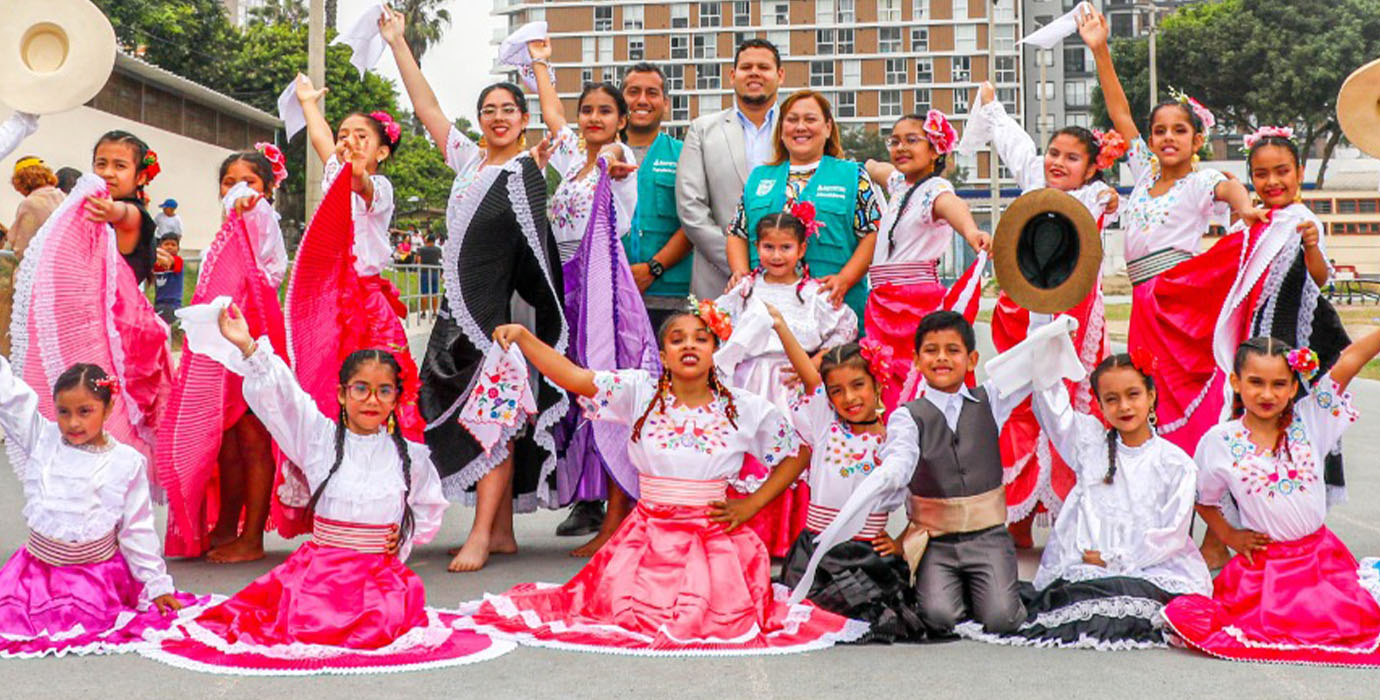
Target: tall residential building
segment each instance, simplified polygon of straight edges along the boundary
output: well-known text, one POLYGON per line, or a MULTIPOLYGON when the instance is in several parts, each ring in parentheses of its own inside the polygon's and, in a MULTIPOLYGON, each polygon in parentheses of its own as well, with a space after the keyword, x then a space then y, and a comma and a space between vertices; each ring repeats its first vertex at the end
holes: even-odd
MULTIPOLYGON (((1092 127, 1091 98, 1097 82, 1095 65, 1090 52, 1078 35, 1074 34, 1049 50, 1030 46, 1025 52, 1025 127, 1042 149, 1055 130, 1067 126, 1092 127)), ((1081 0, 1022 0, 1023 37, 1072 9, 1081 0)), ((1092 4, 1102 10, 1117 0, 1091 0, 1092 4)))
POLYGON ((247 22, 250 15, 250 11, 266 4, 266 0, 222 0, 227 10, 228 16, 231 22, 237 26, 244 26, 247 22))
MULTIPOLYGON (((749 38, 766 38, 779 47, 786 73, 782 96, 805 86, 827 94, 842 128, 858 127, 885 132, 900 115, 938 108, 961 122, 977 83, 992 77, 1002 100, 1018 113, 1023 103, 1018 47, 1019 0, 846 0, 768 0, 693 2, 602 0, 494 0, 493 13, 507 18, 506 30, 496 31, 495 46, 511 31, 530 21, 546 20, 551 33, 558 88, 571 115, 582 84, 596 80, 617 81, 629 65, 646 59, 666 70, 671 101, 670 130, 682 131, 692 118, 732 106, 733 95, 728 76, 737 44, 749 38), (995 49, 994 71, 989 72, 989 10, 995 49)), ((972 179, 986 177, 986 153, 961 164, 972 179)))

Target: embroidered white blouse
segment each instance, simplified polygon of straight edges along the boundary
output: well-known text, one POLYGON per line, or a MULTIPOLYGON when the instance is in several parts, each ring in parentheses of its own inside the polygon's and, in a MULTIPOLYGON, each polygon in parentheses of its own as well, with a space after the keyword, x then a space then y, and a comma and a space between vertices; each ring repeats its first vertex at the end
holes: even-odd
POLYGON ((931 177, 920 184, 903 211, 899 209, 910 186, 901 172, 895 170, 886 182, 888 201, 881 220, 872 265, 889 263, 930 261, 942 258, 949 250, 954 232, 948 221, 934 216, 933 207, 935 202, 943 193, 956 191, 950 181, 942 177, 931 177), (895 226, 894 237, 890 234, 895 226))
MULTIPOLYGON (((640 436, 628 445, 629 458, 640 473, 656 476, 698 480, 723 480, 736 477, 742 467, 744 456, 750 454, 772 469, 797 452, 799 440, 788 418, 762 397, 731 388, 734 405, 737 410, 736 429, 726 416, 724 399, 717 399, 703 407, 693 408, 682 405, 672 396, 668 396, 663 407, 653 407, 642 426, 640 436)), ((587 418, 634 425, 653 402, 657 391, 657 378, 643 370, 595 371, 596 395, 579 399, 587 418)))
MULTIPOLYGON (((376 174, 370 177, 374 190, 372 202, 367 202, 357 193, 351 193, 355 235, 352 251, 356 257, 355 268, 358 275, 367 277, 380 274, 390 261, 392 253, 389 228, 394 211, 393 189, 387 177, 376 174)), ((323 191, 328 190, 344 166, 334 154, 326 161, 322 186, 323 191)))
POLYGON ((1156 181, 1157 175, 1148 146, 1143 138, 1136 138, 1131 144, 1126 158, 1135 183, 1131 196, 1121 206, 1122 223, 1125 230, 1125 259, 1133 261, 1163 249, 1172 248, 1195 255, 1199 252, 1200 240, 1214 220, 1222 217, 1224 209, 1215 199, 1215 187, 1227 179, 1220 171, 1206 168, 1199 169, 1176 181, 1166 193, 1156 197, 1150 196, 1149 191, 1156 181))
MULTIPOLYGON (((587 154, 580 146, 580 139, 570 126, 566 125, 554 135, 550 163, 562 176, 562 181, 549 200, 550 224, 563 263, 572 259, 586 231, 592 209, 594 192, 600 175, 598 166, 593 167, 582 178, 577 176, 586 164, 587 154)), ((631 217, 637 205, 637 171, 624 178, 611 180, 615 212, 615 232, 620 239, 629 231, 631 217)), ((628 145, 619 142, 626 163, 636 163, 636 155, 628 145)))
MULTIPOLYGON (((827 395, 823 384, 812 393, 805 396, 792 410, 792 421, 803 443, 813 449, 807 478, 811 501, 829 508, 841 509, 860 482, 881 464, 880 449, 885 439, 883 433, 854 432, 839 419, 827 395)), ((893 493, 879 505, 876 512, 889 512, 901 505, 903 493, 893 493)))
POLYGON ((1208 430, 1199 442, 1195 456, 1198 467, 1198 502, 1218 507, 1227 493, 1235 500, 1243 527, 1262 533, 1277 541, 1291 541, 1310 535, 1322 526, 1327 512, 1326 490, 1323 479, 1323 460, 1358 416, 1349 394, 1342 392, 1329 375, 1319 380, 1310 393, 1294 403, 1294 420, 1286 430, 1287 455, 1260 450, 1251 442, 1249 433, 1240 419, 1224 422, 1208 430))
POLYGON ((58 426, 38 413, 38 395, 14 374, 9 362, 0 356, 0 422, 9 443, 24 456, 12 464, 23 487, 25 498, 23 516, 29 529, 51 539, 72 543, 92 542, 115 532, 119 549, 135 578, 144 583, 141 602, 174 592, 173 581, 167 573, 160 542, 155 526, 145 458, 137 451, 107 436, 106 448, 84 448, 66 444, 58 426))
MULTIPOLYGON (((248 358, 233 355, 226 368, 244 377, 243 390, 246 402, 268 430, 285 456, 301 469, 312 492, 328 477, 336 456, 337 423, 323 415, 315 402, 298 384, 290 368, 274 352, 267 338, 260 338, 254 353, 248 358)), ((327 519, 373 525, 400 523, 404 512, 405 486, 401 460, 391 436, 381 429, 377 434, 365 436, 345 431, 342 462, 315 506, 315 513, 327 519)), ((439 530, 447 503, 427 446, 409 441, 407 447, 411 465, 411 488, 405 502, 413 508, 414 531, 397 555, 404 561, 414 545, 429 543, 439 530)))
MULTIPOLYGON (((256 259, 260 268, 275 287, 279 286, 285 277, 288 263, 288 257, 280 225, 280 217, 268 201, 261 199, 253 208, 243 213, 244 220, 253 242, 256 259)), ((234 211, 235 204, 239 199, 257 194, 250 186, 241 182, 230 189, 222 202, 227 216, 234 211)))
POLYGON ((1099 419, 1073 410, 1066 386, 1061 382, 1050 389, 1035 393, 1033 407, 1038 421, 1060 454, 1066 456, 1078 479, 1057 518, 1033 582, 1036 589, 1044 589, 1056 580, 1081 581, 1112 576, 1126 576, 1144 579, 1171 593, 1211 594, 1211 578, 1208 569, 1190 534, 1198 471, 1192 459, 1176 445, 1157 436, 1137 447, 1129 447, 1116 438, 1116 470, 1111 484, 1103 483, 1108 470, 1107 430, 1099 419), (1083 563, 1084 551, 1098 551, 1107 567, 1083 563))

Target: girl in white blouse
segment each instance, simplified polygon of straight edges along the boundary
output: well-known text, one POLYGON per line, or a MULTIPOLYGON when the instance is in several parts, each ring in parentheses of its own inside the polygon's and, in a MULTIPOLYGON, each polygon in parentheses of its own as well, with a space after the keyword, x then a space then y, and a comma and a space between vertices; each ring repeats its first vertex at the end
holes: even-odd
POLYGON ((166 569, 155 527, 145 458, 136 450, 118 442, 104 430, 104 423, 118 392, 118 384, 97 365, 75 364, 56 379, 51 402, 58 422, 48 421, 40 412, 40 397, 15 374, 8 361, 0 356, 0 424, 4 428, 11 464, 23 487, 28 539, 0 570, 0 658, 119 652, 143 641, 143 633, 171 625, 174 619, 165 615, 194 601, 191 596, 177 594, 166 569))
MULTIPOLYGON (((1197 471, 1193 461, 1182 449, 1155 434, 1153 420, 1156 397, 1149 357, 1116 354, 1104 359, 1091 374, 1091 385, 1109 429, 1098 418, 1073 409, 1066 383, 1060 381, 1034 393, 1034 413, 1041 427, 1073 469, 1077 480, 1055 522, 1030 591, 1025 591, 1027 619, 1017 630, 1005 635, 991 635, 972 625, 960 625, 959 634, 991 643, 1031 646, 1122 650, 1165 646, 1158 619, 1165 604, 1177 595, 1206 592, 1210 587, 1208 570, 1190 535, 1197 471)), ((1071 346, 1067 335, 1053 340, 1071 346)))
POLYGON ((1358 416, 1345 389, 1363 366, 1380 352, 1380 330, 1346 347, 1330 371, 1300 398, 1300 384, 1318 370, 1318 355, 1266 336, 1242 342, 1235 355, 1230 380, 1234 393, 1233 419, 1213 427, 1201 439, 1195 458, 1199 468, 1197 510, 1212 531, 1236 553, 1214 581, 1212 595, 1185 596, 1172 602, 1163 613, 1169 627, 1186 645, 1222 659, 1380 667, 1380 608, 1372 569, 1370 591, 1361 583, 1357 560, 1325 525, 1327 502, 1322 460, 1358 416), (1229 494, 1237 515, 1231 521, 1222 513, 1229 494))

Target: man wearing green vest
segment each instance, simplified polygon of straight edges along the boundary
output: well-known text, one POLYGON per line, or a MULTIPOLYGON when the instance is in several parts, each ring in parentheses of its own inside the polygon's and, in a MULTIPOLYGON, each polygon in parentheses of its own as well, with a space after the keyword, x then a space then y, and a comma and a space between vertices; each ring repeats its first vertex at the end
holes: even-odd
POLYGON ((661 124, 667 113, 669 99, 665 91, 665 79, 663 71, 653 64, 644 62, 631 66, 625 75, 621 89, 630 111, 624 140, 636 155, 639 168, 637 205, 630 230, 624 238, 625 250, 654 329, 674 311, 684 308, 690 289, 692 264, 691 245, 681 226, 677 212, 676 193, 676 176, 683 143, 661 131, 661 124))

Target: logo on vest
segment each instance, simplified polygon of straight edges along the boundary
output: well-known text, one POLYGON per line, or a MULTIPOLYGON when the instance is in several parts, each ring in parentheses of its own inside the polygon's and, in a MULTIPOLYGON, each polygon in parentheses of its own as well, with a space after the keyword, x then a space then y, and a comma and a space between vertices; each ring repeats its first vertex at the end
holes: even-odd
POLYGON ((817 188, 816 193, 817 197, 823 197, 841 199, 846 198, 847 194, 847 188, 842 186, 834 185, 822 185, 817 188))
POLYGON ((769 195, 775 187, 775 179, 765 179, 760 181, 756 192, 756 196, 761 197, 769 195))

